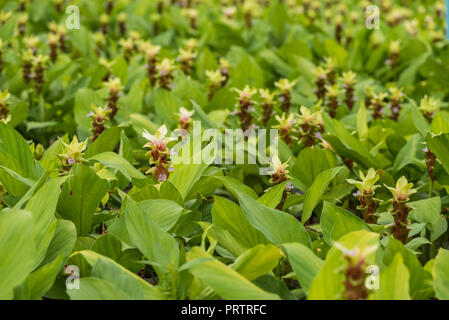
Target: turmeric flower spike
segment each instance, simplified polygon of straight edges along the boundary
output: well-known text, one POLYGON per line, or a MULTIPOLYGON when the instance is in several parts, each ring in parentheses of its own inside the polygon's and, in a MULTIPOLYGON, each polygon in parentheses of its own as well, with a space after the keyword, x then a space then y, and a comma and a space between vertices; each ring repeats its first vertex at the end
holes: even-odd
POLYGON ((289 160, 288 162, 282 163, 278 156, 273 156, 270 162, 270 165, 272 169, 268 174, 271 176, 270 181, 271 184, 279 184, 292 178, 288 175, 289 171, 287 169, 289 160))
POLYGON ((8 107, 9 103, 8 100, 10 96, 9 92, 6 89, 4 92, 0 91, 0 120, 4 120, 5 121, 8 117, 8 111, 9 113, 8 107))
POLYGON ((271 92, 267 89, 259 89, 259 94, 262 100, 262 120, 264 127, 267 127, 268 123, 270 119, 273 114, 273 108, 275 104, 274 100, 275 96, 275 92, 271 92))
POLYGON ((91 129, 93 134, 92 141, 94 141, 109 127, 105 124, 109 119, 109 114, 110 114, 112 110, 107 107, 98 107, 92 104, 92 109, 94 110, 87 115, 92 119, 92 129, 91 129))
POLYGON ((160 63, 156 65, 157 73, 158 71, 159 86, 167 90, 171 90, 172 86, 173 76, 173 72, 175 69, 175 67, 171 59, 165 58, 160 63))
POLYGON ((121 83, 120 78, 116 77, 117 78, 111 78, 103 85, 109 89, 108 106, 108 107, 111 111, 110 116, 111 121, 114 121, 116 115, 118 111, 118 107, 117 102, 119 98, 122 94, 123 87, 121 83))
POLYGON ((218 69, 214 71, 210 70, 206 70, 205 73, 208 80, 209 88, 208 100, 211 101, 213 98, 218 88, 222 87, 222 82, 226 80, 225 76, 222 75, 221 71, 218 69))
POLYGON ((290 113, 287 118, 284 113, 280 118, 277 114, 274 118, 278 121, 278 125, 273 126, 273 128, 278 129, 279 129, 279 133, 280 137, 284 140, 287 145, 291 146, 293 141, 294 137, 292 137, 293 130, 293 126, 295 123, 294 114, 290 113))
POLYGON ((430 122, 437 111, 439 110, 440 102, 439 100, 429 96, 425 95, 423 99, 421 100, 420 104, 419 109, 423 114, 429 122, 430 122))
POLYGON ((144 138, 149 141, 149 142, 144 145, 144 148, 148 148, 152 149, 146 155, 151 157, 149 161, 150 168, 146 173, 153 173, 155 177, 158 182, 162 182, 168 179, 170 173, 173 169, 170 162, 169 157, 169 151, 167 146, 171 141, 175 141, 175 138, 166 137, 168 131, 166 126, 162 125, 159 129, 154 135, 150 134, 147 130, 144 130, 143 135, 144 138))
POLYGON ((401 103, 403 100, 405 95, 404 94, 401 90, 396 87, 393 87, 389 89, 390 93, 390 104, 391 112, 390 119, 396 121, 398 120, 401 109, 401 103))
POLYGON ((279 81, 275 82, 275 88, 276 86, 279 90, 279 99, 281 103, 281 110, 284 112, 289 112, 291 105, 291 92, 293 88, 297 83, 297 81, 292 81, 292 82, 287 79, 281 79, 279 81))
POLYGON ((308 147, 315 145, 317 141, 316 140, 320 140, 320 133, 322 130, 322 120, 320 111, 312 113, 309 108, 304 106, 300 106, 300 115, 299 113, 296 121, 299 126, 299 138, 301 142, 303 142, 308 147))
POLYGON ((394 220, 393 228, 392 233, 394 237, 405 244, 407 242, 408 236, 410 230, 408 227, 409 223, 408 218, 409 213, 411 209, 407 206, 407 202, 412 194, 417 193, 416 189, 413 189, 413 183, 409 183, 407 179, 403 175, 397 182, 395 188, 386 186, 391 192, 393 196, 393 209, 391 212, 393 216, 394 220))
POLYGON ((329 115, 331 118, 335 118, 337 113, 337 111, 339 104, 340 87, 336 84, 334 84, 334 85, 330 85, 326 86, 327 95, 328 101, 329 99, 328 106, 328 111, 329 115))
POLYGON ((229 79, 229 76, 230 64, 228 60, 224 58, 220 58, 219 63, 219 69, 221 74, 224 78, 221 82, 221 86, 224 87, 227 83, 229 79))
POLYGON ((356 77, 356 73, 349 71, 350 72, 343 73, 341 78, 345 92, 345 100, 347 107, 348 105, 349 110, 352 110, 355 103, 354 92, 354 86, 356 77))
MULTIPOLYGON (((288 174, 289 171, 287 170, 289 159, 284 163, 282 163, 277 155, 276 155, 271 158, 270 165, 273 170, 267 173, 271 175, 269 182, 274 185, 278 185, 291 179, 291 178, 288 174)), ((293 188, 292 184, 287 182, 285 189, 283 190, 283 194, 281 200, 276 209, 281 210, 283 209, 286 200, 290 192, 293 188)))
POLYGON ((191 117, 195 112, 194 110, 190 111, 186 109, 183 107, 182 106, 179 110, 179 114, 178 112, 177 115, 179 118, 179 122, 178 127, 181 129, 188 130, 192 121, 191 117))
POLYGON ((65 143, 61 138, 60 141, 64 148, 63 153, 57 156, 61 159, 63 170, 68 172, 72 166, 77 163, 83 162, 86 160, 82 158, 83 153, 87 147, 88 139, 82 142, 79 142, 77 136, 75 135, 72 140, 70 144, 65 143))
POLYGON ((241 127, 244 132, 250 127, 252 119, 252 114, 254 110, 253 106, 254 102, 252 100, 253 95, 257 93, 257 89, 249 87, 247 84, 243 90, 233 89, 239 94, 238 101, 237 105, 239 109, 237 113, 241 127))
POLYGON ((347 179, 347 182, 356 186, 359 191, 354 195, 359 199, 360 204, 357 208, 361 211, 364 219, 368 223, 376 223, 376 216, 375 218, 377 204, 378 200, 374 198, 375 190, 381 186, 375 184, 380 178, 379 173, 372 168, 370 168, 365 176, 361 170, 359 174, 361 181, 351 179, 347 179))

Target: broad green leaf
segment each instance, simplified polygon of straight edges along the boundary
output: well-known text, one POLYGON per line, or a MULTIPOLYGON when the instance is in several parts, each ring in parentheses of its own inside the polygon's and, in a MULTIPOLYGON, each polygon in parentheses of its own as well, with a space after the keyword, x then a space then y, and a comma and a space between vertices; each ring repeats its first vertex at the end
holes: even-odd
POLYGON ((82 250, 73 254, 81 254, 92 267, 92 272, 91 276, 106 280, 117 286, 120 289, 135 299, 162 300, 166 298, 162 292, 156 287, 151 285, 143 279, 109 258, 95 252, 88 250, 82 250))
POLYGON ((310 187, 320 173, 334 166, 335 164, 332 158, 333 157, 329 150, 324 150, 320 148, 316 147, 303 148, 296 159, 295 164, 291 169, 291 174, 294 178, 298 179, 301 183, 302 190, 305 191, 310 187))
MULTIPOLYGON (((11 127, 1 122, 0 125, 0 165, 14 171, 18 176, 29 180, 27 181, 36 181, 44 172, 43 168, 36 162, 28 144, 18 132, 11 127)), ((8 173, 0 172, 0 180, 12 195, 22 196, 29 189, 29 184, 24 184, 9 175, 8 173)))
POLYGON ((93 156, 88 159, 91 160, 97 161, 101 163, 108 168, 119 170, 130 182, 133 178, 138 179, 145 179, 145 176, 138 170, 133 166, 124 158, 116 153, 112 152, 103 152, 105 153, 100 153, 93 156))
POLYGON ((13 290, 17 285, 21 284, 32 270, 34 259, 34 242, 30 241, 30 237, 33 233, 33 218, 30 212, 12 209, 0 211, 0 299, 11 299, 13 296, 13 290))
POLYGON ((295 273, 300 284, 302 289, 307 293, 314 279, 319 272, 324 263, 320 258, 315 255, 309 247, 307 247, 300 243, 287 243, 282 245, 282 247, 286 252, 290 263, 295 273))
POLYGON ((272 208, 276 208, 279 203, 281 202, 286 186, 286 182, 280 184, 270 188, 267 192, 262 195, 257 201, 262 204, 268 207, 272 208))
POLYGON ((64 264, 65 258, 61 255, 48 264, 43 265, 36 270, 31 273, 24 282, 20 286, 15 288, 15 299, 34 300, 41 299, 53 285, 64 264))
POLYGON ((427 299, 431 297, 433 289, 430 283, 431 278, 431 274, 422 267, 418 259, 414 253, 408 249, 399 241, 390 237, 388 240, 388 244, 383 257, 383 261, 385 265, 391 264, 397 253, 400 253, 403 259, 403 262, 409 271, 410 275, 410 282, 409 286, 411 299, 427 299))
POLYGON ((25 208, 28 211, 32 213, 34 220, 34 226, 33 239, 36 250, 35 249, 36 256, 34 266, 39 265, 44 258, 48 247, 53 237, 56 228, 55 215, 59 197, 61 190, 60 186, 65 181, 64 177, 59 179, 53 180, 47 183, 38 190, 34 196, 30 199, 25 208))
POLYGON ((75 245, 76 239, 76 226, 70 221, 61 219, 56 221, 56 226, 54 234, 52 239, 49 245, 44 259, 41 264, 41 266, 48 264, 55 260, 60 256, 63 256, 66 260, 71 253, 75 245))
MULTIPOLYGON (((343 253, 338 247, 332 247, 329 251, 323 266, 318 274, 314 279, 309 289, 308 299, 313 300, 338 300, 344 298, 344 288, 343 284, 344 278, 344 269, 341 267, 344 266, 344 260, 343 253)), ((338 241, 340 245, 349 250, 356 249, 362 251, 373 246, 378 245, 379 239, 379 235, 365 230, 352 232, 344 236, 338 241)), ((375 264, 375 252, 371 252, 365 260, 368 265, 372 265, 375 264)))
POLYGON ((245 194, 241 194, 239 197, 241 208, 246 218, 252 226, 262 232, 268 240, 277 245, 279 245, 290 242, 299 242, 310 247, 310 239, 304 226, 293 216, 283 211, 281 211, 267 207, 253 199, 249 196, 245 194))
POLYGON ((344 167, 335 167, 322 172, 315 179, 310 187, 307 191, 305 195, 304 205, 301 220, 303 224, 309 220, 312 215, 313 211, 320 201, 326 190, 331 182, 341 170, 344 167))
POLYGON ((342 208, 330 203, 325 201, 323 207, 322 213, 320 219, 320 224, 323 235, 323 239, 325 240, 327 244, 331 245, 334 241, 338 241, 341 237, 351 232, 360 230, 364 230, 371 231, 370 227, 361 219, 352 213, 347 211, 342 208))
POLYGON ((374 168, 379 167, 379 164, 373 156, 362 143, 349 132, 347 130, 342 123, 334 119, 330 119, 329 115, 323 114, 323 119, 326 131, 330 133, 323 136, 324 139, 329 142, 336 152, 340 155, 353 160, 361 165, 366 169, 373 167, 374 168))
POLYGON ((249 196, 254 199, 258 199, 257 193, 251 188, 245 185, 236 179, 231 177, 223 176, 218 176, 215 178, 219 179, 235 198, 238 199, 240 194, 245 194, 249 196))
POLYGON ((391 263, 380 273, 380 281, 379 286, 370 297, 370 299, 377 300, 410 300, 409 289, 409 272, 406 266, 404 265, 402 257, 398 252, 391 263))
POLYGON ((127 230, 132 241, 151 263, 156 263, 162 267, 164 272, 170 271, 176 269, 178 266, 180 253, 177 241, 169 234, 163 230, 145 214, 138 204, 128 197, 126 200, 128 210, 125 215, 127 230))
POLYGON ((92 277, 85 278, 81 278, 79 284, 79 289, 67 289, 67 293, 71 300, 132 300, 133 298, 120 289, 118 286, 109 281, 103 279, 92 277))
POLYGON ((106 152, 110 152, 114 150, 120 141, 120 139, 122 128, 120 127, 112 127, 112 128, 105 130, 87 149, 84 155, 85 158, 88 159, 98 154, 106 152))
POLYGON ((367 111, 365 105, 366 104, 362 101, 360 105, 359 109, 357 113, 357 128, 358 136, 361 140, 365 140, 368 136, 368 120, 367 111))
POLYGON ((397 172, 406 166, 410 164, 414 164, 418 167, 423 167, 424 165, 422 159, 424 155, 423 148, 423 140, 420 134, 414 134, 408 141, 400 151, 396 157, 393 168, 394 171, 397 172), (421 155, 421 157, 418 156, 421 155))
POLYGON ((117 261, 120 256, 122 248, 121 241, 117 237, 112 234, 105 234, 95 240, 94 244, 92 245, 91 250, 98 253, 102 255, 110 258, 113 260, 117 261))
POLYGON ((98 207, 101 201, 109 189, 108 183, 104 180, 100 179, 92 169, 82 164, 77 164, 70 170, 70 175, 66 182, 64 183, 57 210, 63 218, 70 220, 74 223, 77 229, 78 235, 83 235, 89 233, 91 230, 91 226, 92 218, 98 207))
MULTIPOLYGON (((236 203, 221 197, 215 196, 214 199, 214 203, 212 207, 212 219, 214 224, 219 228, 227 233, 228 233, 246 249, 250 249, 258 244, 267 244, 268 242, 263 234, 249 223, 241 209, 236 203)), ((239 255, 243 252, 234 252, 235 254, 239 255)))
POLYGON ((170 182, 178 189, 183 199, 186 200, 187 195, 188 195, 190 190, 193 186, 201 177, 203 173, 207 168, 207 164, 182 164, 174 166, 175 170, 170 176, 168 180, 170 182))
POLYGON ((91 119, 87 115, 91 110, 91 105, 93 104, 97 106, 102 104, 102 100, 100 95, 96 92, 91 89, 87 88, 82 88, 76 92, 73 112, 76 123, 86 132, 89 132, 91 124, 91 119))
MULTIPOLYGON (((209 286, 222 298, 228 300, 237 300, 241 299, 250 300, 279 300, 278 296, 267 292, 261 289, 252 283, 247 279, 236 271, 215 259, 211 260, 204 260, 203 263, 193 265, 189 270, 194 276, 202 281, 209 286)), ((213 258, 199 247, 193 247, 187 254, 187 260, 191 261, 195 259, 206 258, 213 258)))
POLYGON ((241 274, 246 278, 251 281, 256 279, 261 276, 269 273, 275 268, 279 260, 282 256, 280 249, 275 246, 270 244, 266 245, 260 244, 250 249, 249 249, 239 256, 235 261, 230 267, 241 274))
POLYGON ((449 172, 449 134, 439 134, 441 135, 427 134, 426 139, 427 145, 430 151, 435 154, 437 158, 441 163, 448 174, 449 172))
POLYGON ((433 198, 414 201, 409 203, 410 208, 414 209, 410 213, 410 218, 411 218, 421 223, 427 223, 432 224, 436 222, 440 218, 441 208, 441 197, 433 197, 433 198))
POLYGON ((434 269, 434 283, 436 295, 439 299, 444 300, 449 300, 449 272, 448 274, 449 266, 449 250, 442 249, 441 247, 435 260, 434 269))

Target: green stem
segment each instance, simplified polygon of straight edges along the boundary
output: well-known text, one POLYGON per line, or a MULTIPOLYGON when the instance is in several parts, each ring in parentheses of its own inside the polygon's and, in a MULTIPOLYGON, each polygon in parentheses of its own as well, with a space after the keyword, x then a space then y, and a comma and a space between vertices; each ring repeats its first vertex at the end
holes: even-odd
POLYGON ((432 179, 430 179, 429 188, 429 198, 431 198, 433 193, 433 183, 432 179))

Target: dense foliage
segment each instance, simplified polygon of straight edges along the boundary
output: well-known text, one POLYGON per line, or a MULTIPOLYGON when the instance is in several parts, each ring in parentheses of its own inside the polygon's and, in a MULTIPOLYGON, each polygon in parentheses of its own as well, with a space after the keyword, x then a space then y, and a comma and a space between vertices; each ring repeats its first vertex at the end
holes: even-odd
MULTIPOLYGON (((444 34, 444 1, 380 1, 380 28, 367 29, 365 11, 371 2, 351 0, 170 0, 72 0, 4 0, 0 6, 0 299, 449 299, 449 113, 447 106, 449 75, 449 46, 444 34), (219 132, 239 128, 244 131, 259 128, 278 129, 279 144, 279 156, 270 155, 271 163, 241 164, 174 161, 187 153, 209 152, 214 137, 201 134, 212 128, 219 132), (178 152, 172 148, 179 141, 176 130, 182 129, 187 146, 178 152), (202 132, 194 130, 194 121, 201 121, 202 132), (80 28, 75 28, 79 10, 80 28)), ((229 150, 220 150, 219 159, 229 160, 229 150)), ((230 152, 244 151, 249 159, 249 144, 230 152)))

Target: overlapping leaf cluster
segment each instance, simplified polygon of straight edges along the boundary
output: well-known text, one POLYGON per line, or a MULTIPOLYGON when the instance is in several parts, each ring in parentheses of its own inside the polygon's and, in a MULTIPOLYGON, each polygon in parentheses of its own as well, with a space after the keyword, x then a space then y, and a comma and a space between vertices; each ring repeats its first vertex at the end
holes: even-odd
MULTIPOLYGON (((449 202, 449 116, 447 102, 449 47, 444 34, 444 1, 380 1, 380 29, 368 29, 364 20, 369 1, 335 0, 238 1, 198 0, 133 0, 106 1, 20 0, 0 3, 0 286, 0 299, 449 299, 449 232, 447 226, 449 202), (279 156, 271 155, 271 168, 260 174, 267 164, 229 164, 229 149, 219 154, 222 163, 177 163, 175 159, 193 150, 192 160, 201 152, 210 152, 213 139, 194 130, 192 121, 201 121, 202 129, 279 129, 279 156), (80 29, 68 29, 77 18, 64 12, 69 3, 80 9, 80 29), (174 150, 176 129, 190 134, 183 150, 174 150), (189 143, 200 140, 199 149, 189 143)), ((251 150, 242 143, 248 158, 251 150)))

